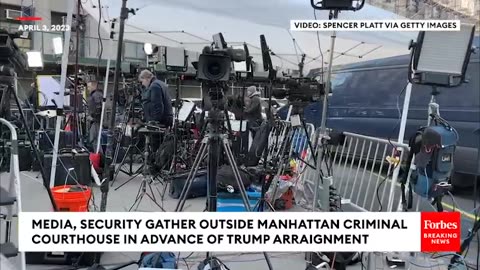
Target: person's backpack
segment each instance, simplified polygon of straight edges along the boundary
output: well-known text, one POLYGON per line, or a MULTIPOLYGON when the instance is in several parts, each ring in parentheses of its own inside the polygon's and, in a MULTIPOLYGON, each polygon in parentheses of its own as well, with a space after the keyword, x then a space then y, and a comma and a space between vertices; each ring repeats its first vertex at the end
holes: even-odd
POLYGON ((177 269, 177 260, 175 254, 171 252, 158 252, 154 253, 151 253, 143 255, 141 259, 140 266, 142 268, 160 268, 173 269, 177 269))

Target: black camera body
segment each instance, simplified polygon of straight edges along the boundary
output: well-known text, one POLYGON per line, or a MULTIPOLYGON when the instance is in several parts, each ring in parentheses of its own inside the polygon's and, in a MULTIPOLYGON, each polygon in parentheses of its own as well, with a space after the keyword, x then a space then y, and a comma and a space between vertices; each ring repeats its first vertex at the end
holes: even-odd
POLYGON ((14 70, 17 73, 23 73, 27 67, 27 58, 25 54, 19 48, 15 43, 13 39, 18 37, 18 34, 12 34, 7 31, 3 29, 0 29, 0 64, 1 68, 0 72, 2 76, 14 76, 10 75, 14 70), (10 71, 11 68, 13 71, 10 71))
POLYGON ((212 82, 226 82, 230 80, 232 72, 232 62, 239 62, 246 61, 246 53, 244 50, 240 49, 227 48, 227 44, 224 39, 222 34, 220 33, 213 36, 213 44, 204 48, 197 63, 194 63, 194 66, 197 70, 197 79, 212 82))
POLYGON ((324 89, 324 85, 313 79, 309 78, 300 78, 296 79, 290 78, 285 80, 281 80, 278 82, 276 82, 284 85, 284 89, 275 88, 272 92, 272 96, 278 99, 282 99, 286 98, 290 102, 301 102, 305 103, 314 102, 318 101, 325 93, 324 89))

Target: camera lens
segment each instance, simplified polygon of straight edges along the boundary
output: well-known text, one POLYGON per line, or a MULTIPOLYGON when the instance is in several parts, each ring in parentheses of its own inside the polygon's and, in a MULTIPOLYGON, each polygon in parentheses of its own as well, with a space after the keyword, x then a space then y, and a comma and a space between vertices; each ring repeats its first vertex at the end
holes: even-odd
POLYGON ((210 64, 207 69, 208 73, 213 77, 221 76, 222 70, 220 63, 216 62, 214 62, 210 64))

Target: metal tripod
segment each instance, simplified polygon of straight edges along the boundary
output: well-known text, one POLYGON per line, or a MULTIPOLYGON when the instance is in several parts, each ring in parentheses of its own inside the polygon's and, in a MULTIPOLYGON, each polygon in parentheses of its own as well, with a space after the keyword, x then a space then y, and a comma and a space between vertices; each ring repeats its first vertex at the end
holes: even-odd
MULTIPOLYGON (((138 147, 139 139, 134 139, 134 128, 132 125, 131 130, 130 143, 118 167, 115 172, 111 183, 112 187, 121 171, 129 176, 134 177, 141 173, 143 168, 141 167, 134 171, 133 168, 134 156, 142 152, 138 147), (128 171, 124 171, 123 167, 127 161, 127 157, 129 157, 129 166, 128 171)), ((125 126, 121 130, 119 138, 117 142, 117 146, 115 150, 113 162, 117 162, 116 161, 118 157, 122 142, 125 137, 126 130, 130 121, 135 122, 135 96, 130 101, 129 110, 125 113, 124 120, 125 126)))
MULTIPOLYGON (((208 164, 207 177, 208 181, 207 190, 207 208, 209 212, 217 212, 217 170, 219 163, 219 159, 222 148, 227 156, 228 163, 231 166, 246 210, 250 212, 252 209, 237 166, 234 157, 234 155, 230 147, 230 143, 227 136, 220 132, 224 117, 214 106, 213 110, 209 112, 207 123, 207 128, 208 132, 204 139, 202 140, 199 151, 196 157, 192 168, 190 171, 180 196, 179 201, 175 209, 176 213, 182 211, 189 193, 195 176, 196 176, 202 160, 208 155, 208 164)), ((264 252, 264 256, 269 269, 273 270, 268 254, 264 252)), ((207 252, 207 258, 211 257, 207 252)))
MULTIPOLYGON (((149 163, 149 159, 150 153, 149 149, 150 145, 150 136, 155 133, 160 133, 156 130, 150 130, 146 128, 142 128, 139 132, 146 133, 145 140, 144 162, 142 174, 143 176, 136 198, 133 204, 128 211, 130 211, 135 207, 135 211, 137 210, 142 201, 144 196, 146 196, 163 211, 165 212, 164 208, 158 203, 153 191, 152 184, 156 181, 154 176, 151 173, 149 163), (146 189, 148 185, 148 190, 146 189)), ((117 188, 120 188, 135 178, 135 176, 117 188)), ((161 192, 156 188, 160 195, 163 202, 163 196, 161 192)))

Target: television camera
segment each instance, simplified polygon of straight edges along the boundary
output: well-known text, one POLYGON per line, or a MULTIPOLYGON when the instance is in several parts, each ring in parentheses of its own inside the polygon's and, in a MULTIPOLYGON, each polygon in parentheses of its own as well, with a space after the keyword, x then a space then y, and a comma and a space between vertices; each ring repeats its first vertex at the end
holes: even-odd
POLYGON ((277 80, 276 84, 282 84, 285 88, 274 88, 272 92, 273 97, 278 99, 282 99, 286 98, 289 102, 293 103, 300 102, 306 103, 319 101, 322 95, 324 95, 324 85, 312 78, 289 78, 287 79, 277 80))
POLYGON ((27 67, 27 58, 26 54, 20 51, 19 47, 15 44, 14 39, 21 36, 17 33, 13 34, 3 29, 0 29, 0 74, 3 76, 12 76, 13 72, 23 72, 27 67), (11 68, 14 71, 10 71, 11 68))
POLYGON ((218 84, 222 82, 226 82, 230 80, 233 68, 232 66, 232 62, 242 62, 247 60, 245 49, 238 49, 228 48, 222 34, 218 33, 213 36, 214 41, 211 46, 208 46, 204 48, 199 58, 198 62, 194 62, 193 65, 197 71, 197 79, 208 82, 218 84))

